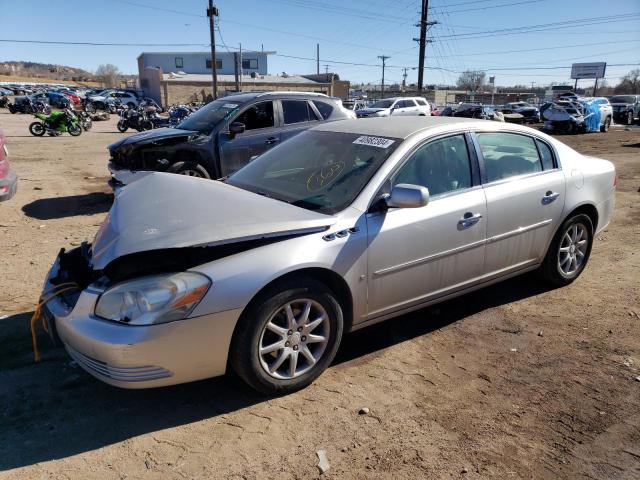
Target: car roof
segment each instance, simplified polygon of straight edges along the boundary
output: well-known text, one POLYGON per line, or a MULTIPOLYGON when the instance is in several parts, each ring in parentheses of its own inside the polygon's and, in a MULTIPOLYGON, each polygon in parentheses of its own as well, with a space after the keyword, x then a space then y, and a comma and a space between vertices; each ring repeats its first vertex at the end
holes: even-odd
POLYGON ((446 125, 450 125, 466 123, 479 123, 471 119, 451 117, 426 117, 409 116, 403 117, 399 116, 397 117, 386 117, 354 119, 325 123, 311 128, 314 130, 377 136, 381 136, 404 139, 417 132, 446 125))

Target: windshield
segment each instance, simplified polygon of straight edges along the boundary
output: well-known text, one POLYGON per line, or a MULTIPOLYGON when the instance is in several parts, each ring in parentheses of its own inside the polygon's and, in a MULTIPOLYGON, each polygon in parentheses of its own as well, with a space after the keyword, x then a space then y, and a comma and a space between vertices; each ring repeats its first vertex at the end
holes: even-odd
POLYGON ((188 117, 175 127, 180 129, 197 131, 203 134, 207 135, 211 133, 214 127, 227 118, 238 109, 241 103, 227 99, 219 99, 206 105, 188 117))
POLYGON ((392 100, 382 100, 375 102, 372 106, 372 108, 390 108, 392 105, 394 101, 392 100))
POLYGON ((227 183, 253 192, 280 200, 304 208, 328 214, 332 214, 342 210, 352 203, 378 169, 401 143, 400 139, 355 134, 318 131, 304 131, 281 145, 266 152, 227 179, 227 183))
POLYGON ((636 100, 634 96, 614 96, 610 99, 610 103, 635 103, 636 100))

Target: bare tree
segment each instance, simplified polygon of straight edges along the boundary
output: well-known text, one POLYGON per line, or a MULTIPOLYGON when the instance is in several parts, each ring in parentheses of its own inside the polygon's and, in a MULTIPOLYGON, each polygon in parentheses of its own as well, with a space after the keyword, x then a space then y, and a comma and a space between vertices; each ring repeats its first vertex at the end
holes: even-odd
POLYGON ((621 82, 616 86, 614 90, 616 94, 636 94, 640 93, 640 69, 634 69, 622 78, 621 82))
POLYGON ((120 74, 118 67, 112 64, 102 64, 98 66, 95 74, 106 87, 117 87, 120 74))
POLYGON ((471 91, 477 91, 485 84, 486 78, 486 73, 483 71, 477 71, 467 70, 462 72, 457 81, 457 85, 459 88, 471 91))

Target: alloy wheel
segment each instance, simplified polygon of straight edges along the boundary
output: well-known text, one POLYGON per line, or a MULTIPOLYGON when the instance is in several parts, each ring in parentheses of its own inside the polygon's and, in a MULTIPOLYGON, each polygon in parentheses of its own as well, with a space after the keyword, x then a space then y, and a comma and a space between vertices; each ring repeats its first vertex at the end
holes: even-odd
POLYGON ((562 274, 569 277, 577 273, 583 265, 585 260, 589 242, 588 238, 587 227, 581 223, 576 223, 569 226, 562 238, 558 254, 558 267, 562 274))
POLYGON ((330 321, 328 313, 320 303, 310 299, 296 299, 285 304, 278 308, 265 324, 258 343, 258 353, 261 367, 271 376, 278 379, 289 380, 300 376, 311 370, 322 357, 328 344, 330 331, 330 321))

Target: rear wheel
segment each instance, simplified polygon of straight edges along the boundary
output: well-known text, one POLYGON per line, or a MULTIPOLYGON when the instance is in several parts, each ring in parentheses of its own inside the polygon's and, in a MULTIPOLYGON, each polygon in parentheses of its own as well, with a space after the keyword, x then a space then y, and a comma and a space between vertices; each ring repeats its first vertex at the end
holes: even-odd
POLYGON ((323 284, 312 279, 300 278, 276 286, 259 297, 246 309, 236 328, 230 350, 230 363, 235 372, 254 389, 267 394, 279 394, 292 392, 308 386, 328 367, 335 356, 342 337, 343 327, 343 317, 341 308, 332 291, 323 284))
POLYGON ((44 126, 41 122, 34 122, 29 125, 29 130, 32 135, 37 136, 42 136, 44 135, 46 130, 44 126))
POLYGON ((558 230, 550 246, 539 272, 544 279, 555 285, 561 286, 570 284, 581 274, 587 263, 591 252, 593 237, 593 224, 589 216, 581 213, 566 220, 558 230))
POLYGON ((173 165, 169 168, 168 172, 173 173, 200 178, 210 179, 209 175, 205 168, 201 165, 195 162, 189 161, 185 161, 183 162, 178 162, 173 165))
POLYGON ((153 123, 149 120, 145 120, 140 123, 140 130, 142 131, 149 130, 153 129, 153 123))
POLYGON ((608 132, 611 124, 611 117, 609 116, 607 117, 606 117, 605 121, 602 126, 601 124, 600 131, 603 132, 608 132))

